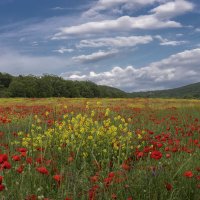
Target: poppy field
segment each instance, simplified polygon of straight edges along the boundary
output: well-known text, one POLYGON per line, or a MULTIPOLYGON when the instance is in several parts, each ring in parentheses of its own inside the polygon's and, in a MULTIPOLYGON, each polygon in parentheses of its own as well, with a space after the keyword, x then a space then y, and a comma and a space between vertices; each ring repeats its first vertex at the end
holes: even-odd
POLYGON ((0 99, 0 200, 86 200, 110 200, 114 199, 127 200, 200 200, 200 100, 153 99, 144 99, 140 98, 130 99, 70 99, 60 98, 38 99, 19 99, 0 99))

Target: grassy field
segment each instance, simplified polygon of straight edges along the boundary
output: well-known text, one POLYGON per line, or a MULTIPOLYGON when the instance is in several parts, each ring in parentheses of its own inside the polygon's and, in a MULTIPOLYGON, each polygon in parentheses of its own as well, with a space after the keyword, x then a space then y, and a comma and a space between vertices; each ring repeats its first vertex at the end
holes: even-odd
POLYGON ((101 200, 121 199, 122 200, 200 200, 200 101, 196 100, 156 99, 76 99, 52 98, 50 99, 0 99, 0 200, 74 200, 78 199, 101 200))

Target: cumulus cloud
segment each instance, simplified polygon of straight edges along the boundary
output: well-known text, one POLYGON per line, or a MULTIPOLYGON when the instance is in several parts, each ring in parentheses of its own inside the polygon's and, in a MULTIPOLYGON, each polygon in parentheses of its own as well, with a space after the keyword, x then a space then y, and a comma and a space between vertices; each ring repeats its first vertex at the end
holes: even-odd
POLYGON ((73 74, 69 75, 61 74, 64 78, 68 79, 77 80, 90 80, 98 84, 107 85, 120 88, 128 91, 151 90, 158 89, 163 89, 182 85, 199 81, 200 71, 200 64, 199 60, 200 52, 200 48, 188 50, 172 55, 169 57, 160 61, 152 63, 146 67, 138 68, 133 66, 129 66, 124 68, 120 67, 115 67, 108 71, 97 73, 92 71, 87 74, 73 74))
POLYGON ((80 25, 64 27, 60 29, 60 31, 53 36, 52 39, 65 39, 69 37, 69 36, 86 35, 109 32, 110 31, 122 32, 125 31, 130 31, 134 29, 141 29, 145 30, 167 28, 173 28, 182 27, 182 25, 178 22, 171 20, 173 18, 193 10, 195 6, 191 2, 184 0, 175 0, 173 1, 163 0, 107 0, 100 0, 86 13, 95 13, 99 11, 111 8, 116 12, 121 12, 113 8, 117 5, 121 5, 126 6, 131 4, 135 5, 139 4, 144 5, 152 4, 156 2, 162 3, 160 5, 150 10, 148 14, 134 17, 132 16, 128 16, 124 15, 115 19, 110 19, 98 21, 94 21, 80 24, 80 25))
POLYGON ((52 38, 53 39, 65 39, 69 36, 79 35, 90 34, 100 33, 108 31, 129 31, 135 29, 151 29, 170 28, 181 27, 181 24, 177 22, 168 20, 162 21, 161 21, 153 15, 145 15, 143 16, 135 17, 125 16, 112 20, 105 20, 97 22, 90 22, 75 26, 68 27, 62 28, 60 32, 55 34, 52 38))
POLYGON ((154 14, 157 18, 164 19, 169 19, 174 17, 185 13, 193 10, 194 8, 194 4, 188 1, 184 0, 177 0, 169 2, 168 2, 157 7, 151 10, 150 12, 154 14))
POLYGON ((106 38, 102 38, 86 40, 81 40, 79 44, 77 46, 78 48, 93 47, 93 48, 100 47, 132 47, 141 44, 145 44, 149 43, 154 40, 153 39, 151 36, 148 35, 144 36, 138 36, 120 37, 106 38))
POLYGON ((163 46, 176 46, 181 45, 187 43, 187 41, 181 41, 171 40, 171 41, 167 39, 162 37, 163 36, 157 35, 153 38, 155 38, 159 40, 160 41, 160 45, 163 46))
POLYGON ((118 51, 116 50, 104 51, 100 50, 100 51, 92 53, 92 54, 87 55, 83 55, 72 57, 72 61, 73 60, 77 62, 83 63, 96 62, 110 57, 118 53, 118 51))

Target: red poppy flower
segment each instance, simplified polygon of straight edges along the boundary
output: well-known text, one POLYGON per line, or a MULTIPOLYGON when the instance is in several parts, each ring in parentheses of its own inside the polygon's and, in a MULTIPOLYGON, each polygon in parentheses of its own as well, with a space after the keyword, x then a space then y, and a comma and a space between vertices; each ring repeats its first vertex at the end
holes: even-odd
POLYGON ((115 175, 115 173, 114 172, 110 172, 108 176, 109 177, 113 178, 115 175))
POLYGON ((62 176, 60 175, 54 175, 53 178, 56 182, 60 183, 60 182, 62 178, 62 176))
POLYGON ((22 153, 23 152, 27 152, 27 149, 25 148, 18 148, 17 151, 22 153))
POLYGON ((172 190, 173 187, 172 186, 170 183, 166 183, 165 186, 168 191, 172 190))
POLYGON ((124 163, 121 165, 122 169, 123 169, 127 171, 128 171, 132 168, 130 166, 125 163, 124 163))
POLYGON ((21 152, 21 156, 24 157, 26 157, 27 153, 28 152, 21 152))
POLYGON ((107 188, 111 183, 113 179, 112 177, 108 177, 104 179, 104 183, 107 188))
POLYGON ((193 175, 192 171, 185 171, 184 174, 184 176, 189 178, 193 177, 193 175))
POLYGON ((94 200, 96 195, 96 191, 98 190, 99 186, 98 185, 94 185, 88 192, 89 198, 89 200, 94 200))
POLYGON ((49 173, 47 169, 45 168, 47 167, 39 167, 36 169, 39 173, 48 175, 49 173))
POLYGON ((0 132, 0 137, 3 137, 4 133, 5 132, 0 132))
POLYGON ((68 158, 68 162, 73 162, 74 158, 71 156, 69 157, 68 158))
POLYGON ((164 145, 161 143, 157 143, 157 147, 160 148, 164 145))
POLYGON ((148 132, 150 135, 154 134, 154 132, 149 130, 148 132))
POLYGON ((0 164, 1 164, 6 161, 8 160, 8 156, 5 154, 0 154, 0 164))
POLYGON ((2 184, 0 184, 0 191, 3 191, 5 188, 6 187, 2 184))
POLYGON ((165 147, 165 151, 169 151, 171 149, 169 147, 165 147))
POLYGON ((166 158, 170 158, 171 156, 171 154, 166 154, 166 158))
POLYGON ((90 181, 94 183, 98 181, 98 176, 95 175, 95 176, 90 177, 90 181))
POLYGON ((196 169, 199 173, 200 171, 200 167, 197 167, 196 169))
POLYGON ((137 159, 142 158, 144 156, 144 152, 138 152, 137 155, 137 159))
POLYGON ((200 175, 198 175, 197 177, 196 175, 196 180, 200 181, 200 175))
POLYGON ((37 149, 36 147, 37 151, 43 152, 44 150, 44 148, 38 147, 37 149))
POLYGON ((117 199, 117 195, 113 193, 111 196, 112 199, 117 199))
POLYGON ((37 196, 33 194, 34 195, 30 195, 25 198, 25 200, 37 200, 37 196))
POLYGON ((44 158, 43 157, 40 157, 36 158, 36 163, 37 163, 41 164, 44 160, 44 158))
POLYGON ((162 157, 162 153, 159 151, 153 151, 151 154, 151 158, 156 159, 154 160, 158 160, 162 157))
POLYGON ((26 163, 28 164, 32 164, 32 157, 31 159, 30 157, 26 159, 26 163))
POLYGON ((16 171, 19 173, 22 173, 24 169, 24 166, 22 165, 18 167, 16 171))
POLYGON ((20 161, 21 160, 20 156, 16 155, 14 155, 13 157, 12 155, 12 160, 16 161, 20 161))
POLYGON ((128 197, 127 200, 133 200, 133 198, 132 197, 128 197))
POLYGON ((66 197, 65 200, 72 200, 72 198, 66 197))
POLYGON ((5 169, 10 169, 11 168, 11 164, 7 161, 6 161, 2 164, 2 168, 5 169))
POLYGON ((178 148, 176 147, 174 147, 170 150, 173 152, 177 152, 178 150, 178 148))

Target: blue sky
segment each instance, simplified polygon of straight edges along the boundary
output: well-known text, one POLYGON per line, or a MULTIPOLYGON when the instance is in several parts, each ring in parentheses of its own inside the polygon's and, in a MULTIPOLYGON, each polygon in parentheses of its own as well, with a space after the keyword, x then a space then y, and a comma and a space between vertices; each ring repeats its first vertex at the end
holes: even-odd
POLYGON ((9 73, 14 75, 23 74, 25 75, 30 74, 38 75, 45 74, 55 74, 66 79, 77 80, 90 80, 98 84, 108 85, 122 89, 126 91, 137 91, 172 88, 200 81, 200 2, 197 0, 78 0, 74 1, 68 0, 39 0, 0 0, 0 71, 9 73))

